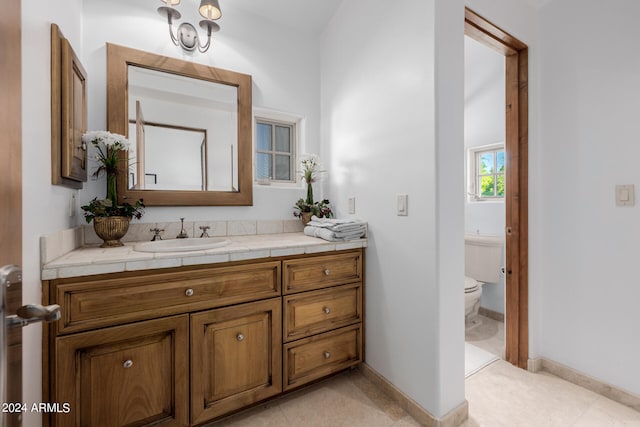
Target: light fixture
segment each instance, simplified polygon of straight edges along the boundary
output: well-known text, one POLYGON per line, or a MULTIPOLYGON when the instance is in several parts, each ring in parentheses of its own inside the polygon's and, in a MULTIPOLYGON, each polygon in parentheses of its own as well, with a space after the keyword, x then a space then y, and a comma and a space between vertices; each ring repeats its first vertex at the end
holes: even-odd
POLYGON ((179 4, 181 0, 160 0, 168 6, 159 7, 158 11, 161 15, 166 17, 169 25, 169 30, 171 39, 174 44, 189 52, 195 51, 196 49, 203 53, 207 51, 211 44, 211 34, 220 30, 220 26, 212 20, 218 20, 222 15, 218 0, 201 0, 199 12, 205 19, 199 22, 199 26, 207 31, 207 40, 204 45, 200 43, 200 37, 197 30, 192 24, 185 22, 181 23, 178 27, 175 36, 173 30, 173 21, 181 18, 181 14, 173 7, 179 4))

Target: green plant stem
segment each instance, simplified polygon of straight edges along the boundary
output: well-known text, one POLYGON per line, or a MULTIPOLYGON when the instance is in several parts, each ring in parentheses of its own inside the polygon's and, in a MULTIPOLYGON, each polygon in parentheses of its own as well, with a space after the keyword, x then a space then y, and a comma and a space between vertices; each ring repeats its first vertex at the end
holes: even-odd
POLYGON ((305 202, 310 205, 314 204, 313 199, 313 191, 312 184, 311 182, 307 182, 307 193, 306 200, 305 202))
POLYGON ((107 199, 112 201, 114 207, 117 206, 118 201, 116 181, 116 174, 114 173, 107 172, 107 199))

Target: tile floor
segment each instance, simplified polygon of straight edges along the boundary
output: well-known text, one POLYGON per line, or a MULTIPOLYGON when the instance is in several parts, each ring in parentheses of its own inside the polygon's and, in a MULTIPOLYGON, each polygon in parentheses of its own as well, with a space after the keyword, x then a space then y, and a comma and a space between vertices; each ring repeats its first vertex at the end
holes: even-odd
POLYGON ((338 375, 324 381, 265 404, 215 423, 208 424, 207 427, 342 427, 410 427, 421 426, 401 408, 379 390, 356 369, 338 375))
MULTIPOLYGON (((462 427, 597 427, 640 426, 640 413, 630 408, 544 372, 535 374, 517 368, 502 360, 498 360, 466 379, 465 392, 469 405, 469 418, 462 427)), ((207 427, 402 427, 420 426, 417 422, 369 381, 356 369, 338 375, 324 381, 236 415, 207 425, 207 427)), ((504 351, 504 328, 502 322, 483 317, 480 324, 469 329, 466 334, 466 340, 479 347, 502 356, 504 351)))

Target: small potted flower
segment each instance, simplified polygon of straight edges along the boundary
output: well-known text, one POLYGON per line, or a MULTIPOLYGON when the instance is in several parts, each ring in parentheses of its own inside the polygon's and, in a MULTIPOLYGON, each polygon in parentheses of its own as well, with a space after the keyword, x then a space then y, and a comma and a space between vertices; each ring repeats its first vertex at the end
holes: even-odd
POLYGON ((145 207, 141 198, 132 205, 128 203, 118 204, 117 187, 116 183, 118 174, 123 172, 119 167, 120 160, 119 151, 127 152, 131 144, 124 136, 104 131, 91 131, 84 134, 82 138, 84 143, 93 145, 97 151, 95 158, 99 165, 93 176, 98 177, 102 172, 106 173, 107 186, 106 199, 95 198, 87 205, 80 207, 85 211, 84 215, 87 223, 93 221, 95 233, 105 242, 100 247, 109 247, 124 246, 120 240, 128 230, 130 220, 135 216, 138 220, 142 215, 145 207))
POLYGON ((307 193, 306 198, 300 198, 296 203, 294 207, 294 216, 301 218, 305 226, 310 221, 312 216, 331 218, 333 214, 329 204, 329 200, 324 199, 320 202, 314 202, 313 197, 313 190, 312 183, 316 181, 319 174, 324 171, 319 170, 319 161, 316 155, 310 154, 302 157, 301 164, 301 169, 300 173, 302 178, 306 183, 307 189, 307 193))

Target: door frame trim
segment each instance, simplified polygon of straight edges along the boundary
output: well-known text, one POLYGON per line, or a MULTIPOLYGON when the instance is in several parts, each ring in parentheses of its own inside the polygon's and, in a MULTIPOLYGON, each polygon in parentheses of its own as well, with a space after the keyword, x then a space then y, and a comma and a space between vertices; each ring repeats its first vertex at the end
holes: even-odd
POLYGON ((506 217, 505 238, 506 296, 505 337, 505 360, 526 370, 528 359, 528 46, 486 19, 465 7, 465 34, 475 40, 505 56, 506 92, 505 102, 506 128, 505 148, 507 167, 505 182, 505 201, 506 217))

